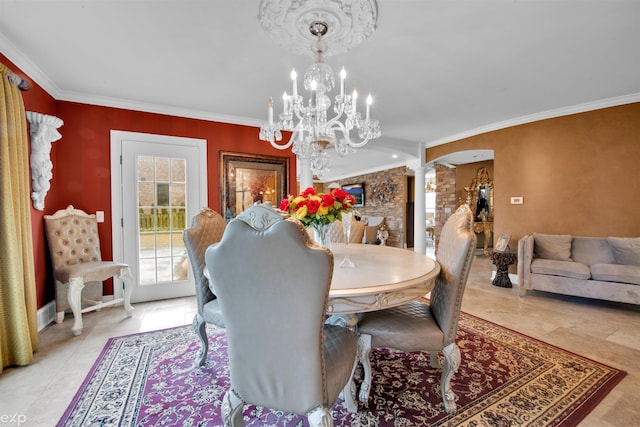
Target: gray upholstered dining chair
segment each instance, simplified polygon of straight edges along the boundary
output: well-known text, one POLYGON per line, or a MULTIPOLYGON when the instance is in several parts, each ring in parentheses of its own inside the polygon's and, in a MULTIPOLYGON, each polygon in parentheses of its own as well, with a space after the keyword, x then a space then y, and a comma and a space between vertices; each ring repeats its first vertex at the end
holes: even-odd
MULTIPOLYGON (((209 247, 206 252, 206 263, 212 286, 222 309, 227 335, 231 385, 224 397, 222 411, 225 426, 243 426, 243 406, 252 404, 306 416, 311 426, 333 426, 330 410, 342 391, 355 403, 355 390, 351 379, 356 366, 357 354, 357 339, 355 333, 347 328, 324 324, 326 308, 333 271, 333 256, 331 252, 311 241, 300 222, 292 218, 285 219, 281 214, 264 205, 253 205, 229 223, 219 244, 209 247)), ((347 404, 348 409, 355 412, 358 406, 347 404)))
MULTIPOLYGON (((430 303, 413 302, 399 307, 362 314, 358 326, 358 333, 371 336, 371 347, 386 347, 408 352, 413 351, 423 351, 430 352, 430 363, 433 368, 441 368, 438 352, 443 351, 445 361, 440 380, 441 391, 446 413, 456 413, 455 395, 451 387, 451 380, 461 363, 461 354, 455 340, 462 299, 473 258, 476 245, 476 238, 473 229, 473 216, 467 204, 458 208, 454 214, 447 220, 442 230, 436 254, 441 270, 430 296, 430 303)), ((371 381, 371 367, 365 365, 365 380, 371 381)))
POLYGON ((183 238, 194 277, 197 302, 197 312, 194 317, 193 324, 194 331, 201 341, 201 350, 198 355, 198 366, 204 366, 206 359, 209 345, 206 333, 206 324, 210 323, 219 327, 225 327, 222 315, 216 296, 210 289, 208 280, 205 276, 205 252, 209 246, 220 241, 226 227, 226 221, 220 214, 209 208, 204 208, 193 218, 191 227, 183 231, 183 238))

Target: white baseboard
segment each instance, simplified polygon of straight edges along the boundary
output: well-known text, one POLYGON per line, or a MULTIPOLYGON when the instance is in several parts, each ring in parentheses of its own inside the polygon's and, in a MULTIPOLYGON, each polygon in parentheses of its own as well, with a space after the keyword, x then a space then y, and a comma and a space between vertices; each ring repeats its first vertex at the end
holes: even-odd
MULTIPOLYGON (((39 332, 51 323, 55 322, 56 312, 56 304, 54 299, 37 311, 38 331, 39 332)), ((114 295, 104 295, 102 299, 103 302, 107 302, 114 299, 114 295)))

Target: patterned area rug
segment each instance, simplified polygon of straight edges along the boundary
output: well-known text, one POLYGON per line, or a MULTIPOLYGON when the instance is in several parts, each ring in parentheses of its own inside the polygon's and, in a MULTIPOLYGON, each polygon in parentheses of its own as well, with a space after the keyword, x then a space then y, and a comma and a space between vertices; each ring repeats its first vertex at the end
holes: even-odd
MULTIPOLYGON (((439 389, 439 371, 430 368, 428 353, 406 353, 375 350, 371 354, 374 373, 371 396, 367 405, 361 405, 358 414, 348 413, 341 399, 331 410, 337 426, 573 426, 585 417, 627 373, 620 371, 464 313, 460 320, 457 341, 462 353, 462 365, 451 381, 457 397, 458 412, 454 415, 444 414, 439 389)), ((210 330, 210 347, 207 364, 204 368, 193 367, 199 345, 190 325, 161 331, 111 338, 57 426, 218 426, 222 425, 220 402, 229 385, 225 335, 223 330, 210 330)), ((245 407, 246 426, 308 426, 306 418, 259 407, 245 407)), ((360 369, 356 381, 360 385, 361 373, 360 369)))

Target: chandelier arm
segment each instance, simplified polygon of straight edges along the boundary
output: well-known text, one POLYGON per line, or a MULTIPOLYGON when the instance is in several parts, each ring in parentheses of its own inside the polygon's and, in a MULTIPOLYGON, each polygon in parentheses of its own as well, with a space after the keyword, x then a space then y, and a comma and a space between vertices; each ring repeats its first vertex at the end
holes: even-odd
POLYGON ((269 140, 270 144, 275 148, 279 150, 284 150, 290 148, 293 143, 295 132, 293 132, 287 143, 283 144, 279 144, 274 140, 269 140))
POLYGON ((306 114, 306 109, 302 103, 298 104, 295 104, 299 107, 298 108, 294 107, 293 110, 294 113, 298 120, 299 121, 303 120, 306 114))
POLYGON ((338 110, 333 118, 327 121, 327 125, 328 127, 332 127, 335 122, 336 122, 340 123, 340 119, 341 119, 345 111, 344 104, 340 103, 342 104, 335 104, 338 106, 338 110))
MULTIPOLYGON (((363 140, 358 142, 354 142, 351 138, 348 131, 342 122, 337 121, 331 125, 331 130, 335 132, 336 130, 340 131, 343 135, 345 140, 350 147, 355 148, 360 148, 367 144, 371 138, 366 138, 363 140)), ((334 144, 334 145, 337 151, 337 144, 334 144)))

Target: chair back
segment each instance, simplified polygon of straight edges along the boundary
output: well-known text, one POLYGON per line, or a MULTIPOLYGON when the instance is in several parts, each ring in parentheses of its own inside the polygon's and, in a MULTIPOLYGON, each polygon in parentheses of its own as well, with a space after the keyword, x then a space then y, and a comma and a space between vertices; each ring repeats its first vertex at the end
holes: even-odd
POLYGON ((100 243, 97 223, 95 215, 90 215, 70 205, 66 209, 57 211, 52 215, 44 215, 44 221, 46 234, 54 272, 65 267, 82 263, 102 261, 100 249, 100 243))
MULTIPOLYGON (((350 234, 349 243, 362 243, 364 235, 365 229, 365 224, 362 222, 352 218, 350 234)), ((330 232, 330 238, 332 243, 343 243, 345 242, 343 225, 341 221, 335 221, 332 225, 330 232)))
POLYGON ((205 253, 207 248, 211 245, 220 241, 226 227, 226 220, 218 213, 209 208, 204 208, 193 218, 191 227, 183 231, 183 238, 194 276, 196 291, 198 309, 198 313, 202 314, 204 305, 217 297, 211 291, 207 280, 204 274, 205 268, 205 253))
POLYGON ((294 413, 304 413, 327 402, 326 384, 324 384, 324 360, 322 331, 333 268, 333 254, 310 240, 300 222, 292 218, 284 218, 280 213, 262 205, 253 205, 229 223, 219 244, 209 247, 206 252, 206 262, 212 284, 222 310, 227 331, 231 386, 246 402, 294 413))
POLYGON ((436 253, 436 258, 440 265, 441 270, 430 296, 430 306, 432 313, 444 335, 444 346, 454 342, 463 295, 474 255, 476 244, 476 237, 473 231, 473 215, 468 205, 462 204, 446 222, 441 232, 436 253))

